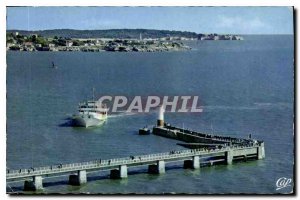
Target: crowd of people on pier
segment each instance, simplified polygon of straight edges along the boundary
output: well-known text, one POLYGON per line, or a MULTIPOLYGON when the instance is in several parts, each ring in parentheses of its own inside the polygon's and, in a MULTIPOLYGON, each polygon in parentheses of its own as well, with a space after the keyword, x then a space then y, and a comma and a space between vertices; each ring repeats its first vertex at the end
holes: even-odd
POLYGON ((228 136, 224 136, 216 135, 205 133, 201 133, 187 129, 177 128, 179 127, 171 126, 170 124, 166 124, 165 127, 166 128, 170 131, 179 131, 185 134, 188 134, 200 137, 214 140, 217 142, 221 142, 225 144, 231 145, 246 146, 246 145, 249 146, 259 144, 262 142, 260 141, 258 141, 254 139, 251 139, 252 135, 250 133, 247 139, 241 138, 237 138, 228 136))

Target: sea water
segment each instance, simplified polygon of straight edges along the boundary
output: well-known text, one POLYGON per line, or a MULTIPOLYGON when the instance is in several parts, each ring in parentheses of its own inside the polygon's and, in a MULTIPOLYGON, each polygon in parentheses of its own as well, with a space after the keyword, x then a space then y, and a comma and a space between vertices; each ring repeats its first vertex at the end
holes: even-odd
MULTIPOLYGON (((163 152, 184 148, 177 145, 178 141, 152 135, 142 136, 138 135, 138 129, 144 126, 156 124, 157 113, 117 113, 110 115, 106 123, 98 128, 74 128, 69 125, 70 116, 77 112, 78 102, 92 98, 92 88, 95 88, 97 97, 105 95, 123 95, 128 97, 153 95, 160 96, 199 96, 199 104, 203 109, 203 113, 165 113, 165 120, 174 125, 199 131, 246 138, 251 133, 253 138, 264 140, 266 156, 265 160, 238 163, 231 166, 221 165, 193 170, 183 169, 181 162, 166 165, 166 173, 162 175, 147 175, 147 166, 129 169, 129 177, 124 180, 109 180, 109 172, 97 172, 89 175, 87 184, 80 187, 67 185, 68 176, 44 179, 44 193, 100 193, 105 194, 128 193, 151 194, 174 193, 212 194, 229 193, 287 193, 292 191, 292 186, 276 191, 276 181, 282 177, 294 179, 294 132, 293 128, 294 108, 294 87, 293 36, 289 35, 266 36, 244 36, 245 41, 193 41, 186 43, 194 49, 190 51, 170 52, 90 52, 7 52, 7 169, 17 169, 80 162, 98 159, 105 159, 163 152), (52 60, 57 65, 57 69, 52 69, 52 60)), ((8 183, 7 191, 22 191, 23 182, 18 183, 8 183)))

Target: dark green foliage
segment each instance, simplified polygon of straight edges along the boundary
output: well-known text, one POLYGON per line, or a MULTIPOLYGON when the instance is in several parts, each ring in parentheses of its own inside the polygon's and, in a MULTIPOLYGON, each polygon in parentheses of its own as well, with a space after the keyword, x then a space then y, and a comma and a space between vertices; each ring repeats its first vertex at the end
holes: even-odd
POLYGON ((25 35, 38 34, 44 37, 54 37, 54 39, 58 39, 59 37, 70 38, 121 38, 119 39, 128 38, 126 39, 135 38, 139 38, 141 33, 143 38, 150 38, 173 37, 180 37, 197 38, 198 34, 194 32, 180 31, 159 30, 143 29, 120 29, 98 30, 84 30, 62 29, 54 29, 56 30, 33 31, 13 30, 9 30, 6 32, 10 33, 18 31, 21 35, 25 35))
POLYGON ((84 42, 82 41, 77 40, 73 40, 73 46, 79 46, 84 45, 84 42))
POLYGON ((41 37, 37 37, 35 41, 35 43, 40 44, 44 47, 48 46, 49 43, 45 38, 41 37))
POLYGON ((53 40, 53 43, 57 45, 58 46, 66 46, 66 40, 62 38, 57 39, 59 40, 53 40))

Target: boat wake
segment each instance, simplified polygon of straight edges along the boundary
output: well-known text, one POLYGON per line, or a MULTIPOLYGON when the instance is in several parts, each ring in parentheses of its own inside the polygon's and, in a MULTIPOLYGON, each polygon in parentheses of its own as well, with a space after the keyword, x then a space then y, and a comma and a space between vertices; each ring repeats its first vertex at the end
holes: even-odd
POLYGON ((108 115, 108 118, 116 118, 129 116, 139 114, 134 112, 129 112, 123 111, 125 112, 121 112, 117 114, 112 114, 108 115))

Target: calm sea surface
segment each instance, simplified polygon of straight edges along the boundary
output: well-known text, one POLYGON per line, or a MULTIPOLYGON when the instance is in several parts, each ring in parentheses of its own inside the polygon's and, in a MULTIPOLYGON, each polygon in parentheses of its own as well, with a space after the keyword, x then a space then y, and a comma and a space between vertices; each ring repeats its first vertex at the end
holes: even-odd
MULTIPOLYGON (((156 120, 156 112, 128 115, 122 114, 110 116, 106 124, 99 128, 74 128, 67 125, 68 119, 76 110, 79 102, 92 96, 91 88, 95 87, 97 96, 108 95, 142 96, 153 95, 192 95, 199 96, 199 104, 203 106, 203 113, 166 113, 165 120, 177 126, 184 126, 191 129, 241 137, 247 137, 250 132, 254 138, 265 140, 266 159, 262 160, 234 164, 230 166, 221 165, 193 170, 182 169, 182 163, 168 164, 166 174, 157 176, 146 174, 147 167, 129 169, 130 176, 125 180, 109 180, 107 171, 89 175, 89 182, 81 187, 66 185, 68 177, 45 179, 44 192, 79 193, 194 193, 202 194, 213 193, 281 193, 291 192, 292 186, 276 191, 276 180, 281 177, 293 178, 294 149, 293 130, 293 98, 294 94, 293 43, 293 36, 245 36, 245 41, 205 41, 191 42, 192 51, 178 52, 139 53, 135 52, 122 53, 46 52, 7 52, 7 168, 14 169, 87 161, 95 159, 104 159, 162 152, 184 148, 176 145, 178 141, 152 135, 139 137, 137 130, 147 124, 154 124, 156 120), (52 60, 58 65, 58 69, 51 69, 52 60)), ((21 190, 23 183, 9 184, 15 190, 21 190)))

